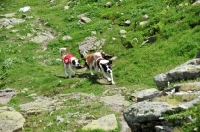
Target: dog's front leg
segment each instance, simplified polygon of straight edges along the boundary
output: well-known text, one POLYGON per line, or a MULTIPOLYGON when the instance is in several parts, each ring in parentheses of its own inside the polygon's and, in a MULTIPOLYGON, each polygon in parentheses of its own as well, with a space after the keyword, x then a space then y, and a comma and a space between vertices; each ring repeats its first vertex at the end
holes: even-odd
POLYGON ((101 65, 100 68, 103 74, 104 78, 106 78, 110 83, 111 79, 111 78, 107 76, 107 75, 104 71, 101 65))
POLYGON ((94 74, 92 71, 93 64, 91 62, 89 66, 91 75, 95 75, 94 74))
POLYGON ((68 68, 66 64, 64 64, 64 68, 66 76, 67 79, 68 76, 68 68))
POLYGON ((75 73, 71 65, 68 65, 68 69, 70 70, 69 77, 70 79, 72 75, 73 77, 75 74, 75 73))
POLYGON ((111 79, 111 83, 114 84, 115 84, 114 80, 113 79, 113 75, 111 71, 110 75, 111 79))

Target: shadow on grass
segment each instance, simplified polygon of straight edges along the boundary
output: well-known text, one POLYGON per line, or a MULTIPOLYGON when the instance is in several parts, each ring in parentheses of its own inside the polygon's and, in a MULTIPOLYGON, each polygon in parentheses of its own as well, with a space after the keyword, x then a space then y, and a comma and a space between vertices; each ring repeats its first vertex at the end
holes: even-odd
MULTIPOLYGON (((107 86, 112 85, 110 81, 109 83, 105 78, 104 80, 103 76, 97 75, 98 74, 92 75, 89 73, 76 73, 76 75, 71 78, 85 78, 89 80, 92 84, 96 84, 107 85, 107 86)), ((54 75, 58 78, 63 79, 70 79, 65 77, 66 76, 54 75)))

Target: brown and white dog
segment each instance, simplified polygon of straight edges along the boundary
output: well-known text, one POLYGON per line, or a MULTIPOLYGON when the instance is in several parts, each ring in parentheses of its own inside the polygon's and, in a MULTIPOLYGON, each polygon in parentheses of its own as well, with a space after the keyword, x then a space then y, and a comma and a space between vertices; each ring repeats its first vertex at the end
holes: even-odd
POLYGON ((109 82, 110 80, 112 84, 116 84, 115 83, 113 79, 112 66, 112 62, 111 60, 107 60, 102 57, 102 52, 97 52, 87 55, 85 51, 84 51, 83 55, 86 60, 86 62, 90 70, 91 75, 94 75, 92 69, 93 68, 97 71, 101 70, 103 74, 103 75, 109 82), (108 77, 106 73, 109 73, 110 75, 110 77, 108 77))
POLYGON ((78 59, 71 54, 69 53, 67 53, 67 48, 60 48, 59 51, 62 58, 62 61, 64 66, 66 77, 69 77, 70 78, 75 75, 75 70, 74 72, 73 68, 77 68, 80 67, 80 63, 78 59))

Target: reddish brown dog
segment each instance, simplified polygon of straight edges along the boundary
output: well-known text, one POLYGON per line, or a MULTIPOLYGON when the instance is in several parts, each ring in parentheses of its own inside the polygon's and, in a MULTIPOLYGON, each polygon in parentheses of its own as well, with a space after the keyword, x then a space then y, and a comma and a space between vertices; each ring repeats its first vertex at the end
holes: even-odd
POLYGON ((102 72, 104 77, 109 81, 111 81, 112 84, 115 84, 114 80, 113 82, 112 66, 112 61, 104 59, 102 56, 102 52, 97 52, 87 55, 85 51, 84 52, 84 57, 86 60, 86 62, 90 70, 91 75, 94 75, 92 71, 93 66, 95 70, 98 71, 99 71, 99 68, 102 72), (107 76, 106 73, 109 73, 110 75, 110 77, 107 76))

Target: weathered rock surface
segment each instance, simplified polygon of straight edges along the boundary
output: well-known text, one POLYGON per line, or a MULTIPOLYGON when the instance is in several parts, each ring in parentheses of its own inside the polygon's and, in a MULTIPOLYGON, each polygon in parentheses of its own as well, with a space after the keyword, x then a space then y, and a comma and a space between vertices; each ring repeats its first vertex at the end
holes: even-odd
POLYGON ((199 97, 185 103, 184 101, 183 103, 176 105, 171 105, 166 102, 150 102, 145 101, 136 103, 125 109, 123 113, 124 117, 125 120, 133 132, 138 132, 152 130, 152 131, 161 132, 165 131, 166 132, 172 132, 170 131, 174 128, 172 127, 175 126, 178 124, 180 125, 182 121, 183 122, 182 118, 176 122, 172 122, 169 120, 165 120, 163 116, 164 114, 168 113, 177 113, 181 111, 186 110, 200 102, 200 95, 199 97))
POLYGON ((18 130, 22 130, 23 128, 23 127, 25 120, 22 115, 18 112, 16 111, 11 107, 3 106, 5 107, 0 107, 0 132, 12 132, 18 130))
POLYGON ((36 113, 44 111, 53 110, 62 108, 62 106, 63 102, 58 101, 60 100, 44 97, 45 98, 40 97, 39 98, 34 101, 35 102, 30 102, 25 104, 21 104, 20 107, 21 108, 20 111, 24 113, 36 113))
POLYGON ((20 24, 18 23, 22 23, 26 20, 14 18, 3 18, 1 19, 0 20, 0 29, 3 27, 7 27, 11 25, 20 24))
POLYGON ((30 40, 36 43, 41 43, 48 40, 53 40, 55 37, 49 32, 45 33, 43 33, 39 34, 30 40))
POLYGON ((109 114, 111 115, 104 116, 96 120, 94 120, 90 123, 82 128, 84 130, 91 130, 100 129, 106 131, 110 131, 114 130, 118 128, 118 126, 116 118, 114 114, 109 114))
POLYGON ((183 64, 173 69, 168 72, 159 74, 154 77, 154 81, 159 89, 162 90, 168 85, 168 82, 176 82, 182 80, 195 79, 200 76, 200 59, 198 58, 190 60, 183 64))
POLYGON ((98 39, 95 37, 87 37, 83 42, 79 43, 79 51, 82 56, 83 56, 83 52, 86 51, 86 52, 91 51, 97 51, 101 49, 103 44, 104 44, 105 40, 105 39, 96 40, 98 39))
POLYGON ((132 100, 136 101, 135 100, 138 102, 150 99, 152 99, 157 96, 160 92, 156 89, 154 88, 149 88, 151 89, 147 89, 131 94, 131 95, 132 100))
POLYGON ((114 111, 118 111, 119 112, 121 111, 126 107, 130 105, 130 102, 125 100, 124 96, 123 96, 120 94, 115 94, 117 95, 109 96, 101 97, 100 100, 102 102, 106 105, 111 107, 114 111))
POLYGON ((4 90, 0 90, 0 103, 3 104, 7 104, 13 96, 17 94, 15 90, 13 89, 7 88, 4 90))

